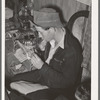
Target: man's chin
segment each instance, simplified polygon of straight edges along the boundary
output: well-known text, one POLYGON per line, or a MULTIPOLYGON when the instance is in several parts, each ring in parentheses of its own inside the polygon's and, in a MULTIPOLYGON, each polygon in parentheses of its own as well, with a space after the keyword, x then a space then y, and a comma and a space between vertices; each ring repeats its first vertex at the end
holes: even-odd
POLYGON ((41 51, 45 51, 45 46, 44 48, 40 48, 41 51))

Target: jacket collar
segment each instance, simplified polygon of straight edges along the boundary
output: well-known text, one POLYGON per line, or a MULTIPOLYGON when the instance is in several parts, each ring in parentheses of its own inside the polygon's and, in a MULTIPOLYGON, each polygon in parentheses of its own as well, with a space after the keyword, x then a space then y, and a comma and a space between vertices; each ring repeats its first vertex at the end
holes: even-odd
MULTIPOLYGON (((55 56, 56 54, 56 56, 60 54, 60 52, 63 52, 66 47, 67 49, 68 45, 67 40, 68 36, 67 35, 65 30, 64 35, 61 41, 60 42, 59 46, 56 51, 54 55, 55 56)), ((49 53, 51 46, 52 45, 48 42, 46 46, 44 57, 46 61, 47 57, 48 58, 49 53)))
POLYGON ((64 42, 65 36, 66 32, 65 34, 65 29, 62 29, 62 36, 63 34, 62 38, 59 43, 55 46, 55 40, 51 40, 50 42, 51 46, 51 48, 60 47, 63 49, 64 49, 64 42))

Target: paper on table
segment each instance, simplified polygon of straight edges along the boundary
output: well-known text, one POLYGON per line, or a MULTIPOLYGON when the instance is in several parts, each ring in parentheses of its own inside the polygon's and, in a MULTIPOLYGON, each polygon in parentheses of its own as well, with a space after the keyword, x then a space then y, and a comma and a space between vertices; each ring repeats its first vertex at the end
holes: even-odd
POLYGON ((17 49, 14 55, 21 63, 26 60, 27 60, 27 56, 22 52, 24 51, 20 48, 18 49, 17 49))
POLYGON ((21 42, 17 40, 16 42, 20 47, 25 55, 26 55, 27 59, 30 59, 28 51, 28 49, 26 49, 26 47, 21 43, 19 43, 21 42))
POLYGON ((40 90, 47 89, 49 87, 42 85, 38 84, 34 84, 30 82, 22 81, 17 81, 19 82, 14 82, 10 84, 11 88, 25 95, 29 93, 34 92, 40 90))

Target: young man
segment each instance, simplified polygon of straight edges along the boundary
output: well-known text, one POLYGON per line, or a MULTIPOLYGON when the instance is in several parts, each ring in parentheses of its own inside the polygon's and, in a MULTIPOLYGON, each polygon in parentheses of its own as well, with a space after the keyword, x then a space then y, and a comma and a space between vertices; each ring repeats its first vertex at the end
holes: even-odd
POLYGON ((57 13, 54 9, 48 8, 42 8, 42 9, 38 11, 34 11, 34 23, 37 25, 35 26, 37 30, 42 36, 45 41, 44 47, 45 49, 44 57, 45 61, 42 61, 40 57, 36 54, 34 54, 31 56, 31 60, 32 64, 36 67, 36 70, 35 71, 27 72, 21 74, 15 75, 12 79, 11 87, 13 88, 13 82, 24 81, 31 82, 37 84, 37 83, 48 87, 41 90, 36 90, 38 91, 32 92, 27 94, 26 97, 31 100, 53 100, 59 95, 63 95, 70 99, 71 100, 74 95, 75 89, 79 81, 79 77, 81 69, 82 57, 82 49, 78 41, 75 37, 73 37, 69 30, 64 28, 60 20, 58 12, 57 13), (46 43, 46 47, 45 45, 46 43))

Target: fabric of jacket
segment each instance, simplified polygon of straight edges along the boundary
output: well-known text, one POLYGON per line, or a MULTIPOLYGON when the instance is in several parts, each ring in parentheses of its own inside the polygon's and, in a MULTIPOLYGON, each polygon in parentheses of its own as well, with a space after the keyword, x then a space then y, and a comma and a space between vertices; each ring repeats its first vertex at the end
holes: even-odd
MULTIPOLYGON (((31 82, 35 83, 39 83, 47 86, 51 89, 53 89, 57 91, 58 92, 65 92, 65 90, 68 91, 72 90, 77 84, 79 79, 81 68, 82 59, 83 59, 82 53, 82 49, 80 44, 76 38, 72 36, 72 34, 67 30, 66 29, 66 33, 64 41, 64 49, 63 49, 60 47, 58 48, 53 56, 53 58, 51 59, 49 64, 45 63, 43 65, 41 69, 33 71, 23 73, 16 75, 12 78, 12 81, 18 81, 22 80, 31 82)), ((45 60, 47 59, 49 53, 50 47, 48 42, 47 45, 44 56, 45 60)))

